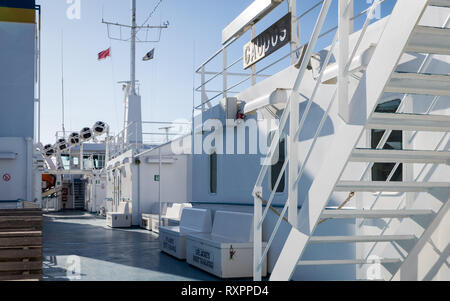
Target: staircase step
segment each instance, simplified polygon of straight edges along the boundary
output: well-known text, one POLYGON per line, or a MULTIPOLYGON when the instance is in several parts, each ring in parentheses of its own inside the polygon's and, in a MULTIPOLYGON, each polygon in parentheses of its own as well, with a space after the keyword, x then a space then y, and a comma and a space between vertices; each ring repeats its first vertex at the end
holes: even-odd
POLYGON ((450 7, 450 0, 431 0, 429 4, 429 5, 433 6, 446 7, 450 7))
POLYGON ((384 91, 391 93, 414 94, 430 95, 445 96, 450 96, 450 76, 446 75, 430 74, 399 72, 395 72, 392 76, 384 91))
MULTIPOLYGON (((324 265, 346 265, 367 264, 372 264, 376 263, 372 260, 360 259, 351 259, 347 260, 302 260, 298 262, 298 265, 301 266, 324 265)), ((377 263, 385 264, 392 263, 400 263, 403 261, 400 259, 393 258, 391 259, 387 258, 383 258, 376 262, 377 263)))
POLYGON ((388 242, 397 241, 414 240, 417 238, 413 235, 365 235, 363 236, 314 236, 310 238, 310 243, 344 243, 365 242, 388 242))
POLYGON ((405 218, 414 216, 425 215, 430 215, 435 213, 431 210, 409 210, 405 209, 401 210, 357 210, 349 209, 337 210, 333 210, 327 209, 322 213, 321 218, 334 218, 343 219, 366 218, 405 218))
POLYGON ((450 189, 450 182, 386 182, 378 181, 380 182, 362 181, 340 181, 336 186, 335 191, 342 191, 349 192, 347 191, 360 192, 427 192, 432 189, 450 189))
POLYGON ((409 42, 405 49, 406 52, 426 53, 446 55, 450 55, 450 28, 441 28, 425 26, 417 26, 409 42))
POLYGON ((366 162, 385 163, 389 162, 402 163, 425 163, 446 164, 450 164, 450 152, 446 151, 416 150, 388 150, 366 149, 355 149, 352 154, 350 161, 355 162, 366 162))
POLYGON ((442 115, 413 114, 398 113, 373 113, 371 118, 367 125, 367 128, 372 129, 387 129, 392 130, 417 131, 450 132, 450 116, 442 115))

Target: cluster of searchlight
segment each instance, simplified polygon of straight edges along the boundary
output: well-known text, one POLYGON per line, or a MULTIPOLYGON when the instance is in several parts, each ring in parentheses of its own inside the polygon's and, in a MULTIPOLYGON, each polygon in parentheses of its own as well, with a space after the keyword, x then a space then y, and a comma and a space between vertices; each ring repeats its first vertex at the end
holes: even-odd
POLYGON ((44 146, 44 151, 45 156, 49 157, 53 156, 59 152, 63 152, 82 143, 86 142, 97 136, 101 136, 102 134, 106 133, 108 127, 105 123, 101 121, 97 121, 92 128, 87 127, 83 128, 80 132, 74 132, 70 134, 67 140, 64 138, 58 139, 54 145, 49 144, 44 146))

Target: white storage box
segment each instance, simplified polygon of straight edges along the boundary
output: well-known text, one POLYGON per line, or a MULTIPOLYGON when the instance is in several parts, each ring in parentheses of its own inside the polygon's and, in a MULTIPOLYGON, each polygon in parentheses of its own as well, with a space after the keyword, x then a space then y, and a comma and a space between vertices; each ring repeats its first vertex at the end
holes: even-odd
POLYGON ((131 215, 129 212, 129 203, 127 202, 120 202, 118 207, 118 211, 116 212, 108 212, 107 215, 106 222, 107 226, 114 228, 122 228, 131 227, 131 215))
MULTIPOLYGON (((152 215, 151 224, 151 230, 156 233, 159 233, 159 216, 157 215, 152 215)), ((162 223, 164 222, 162 219, 162 223)))
MULTIPOLYGON (((165 214, 161 216, 161 226, 178 226, 179 224, 183 209, 186 208, 191 208, 192 206, 191 204, 187 203, 174 203, 169 207, 167 207, 166 212, 165 214)), ((156 215, 152 215, 151 226, 151 230, 156 233, 159 233, 159 217, 156 213, 156 215)))
POLYGON ((179 225, 183 209, 186 208, 192 208, 192 205, 188 203, 174 203, 169 207, 168 207, 165 214, 161 217, 162 223, 162 225, 167 226, 177 226, 179 225))
MULTIPOLYGON (((215 214, 212 232, 208 234, 204 233, 190 234, 186 234, 186 258, 188 263, 205 271, 215 275, 221 278, 241 278, 253 276, 253 215, 247 213, 218 211, 215 214)), ((262 274, 264 277, 267 273, 267 259, 265 259, 262 266, 262 274)), ((263 243, 264 249, 267 243, 263 243)))
POLYGON ((160 250, 173 256, 179 259, 185 259, 186 257, 185 235, 191 233, 210 233, 212 229, 211 213, 209 209, 204 209, 186 208, 183 209, 180 226, 170 226, 160 227, 159 232, 160 233, 159 240, 160 250))
POLYGON ((141 217, 141 228, 147 229, 147 230, 151 231, 152 229, 152 219, 156 217, 156 219, 158 219, 158 215, 150 214, 142 214, 141 217))

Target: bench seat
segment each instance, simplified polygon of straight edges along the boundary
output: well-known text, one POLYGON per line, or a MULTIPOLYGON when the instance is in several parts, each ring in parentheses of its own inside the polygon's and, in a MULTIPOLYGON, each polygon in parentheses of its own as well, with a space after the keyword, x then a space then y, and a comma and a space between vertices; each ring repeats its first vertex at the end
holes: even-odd
MULTIPOLYGON (((194 266, 221 278, 247 278, 253 276, 253 215, 248 213, 223 211, 216 211, 214 219, 213 228, 211 233, 194 233, 186 234, 186 258, 188 263, 194 266)), ((262 265, 262 274, 264 277, 267 273, 267 256, 262 265)), ((263 242, 261 253, 267 244, 263 242)))
POLYGON ((211 217, 211 213, 209 209, 184 208, 182 214, 179 226, 163 226, 158 229, 160 234, 159 239, 160 250, 181 260, 186 258, 185 236, 194 233, 207 233, 211 232, 212 224, 211 217))
POLYGON ((126 228, 131 227, 132 220, 131 219, 131 215, 129 212, 129 203, 127 202, 120 202, 118 207, 118 211, 116 212, 109 212, 107 213, 106 222, 107 226, 111 227, 112 228, 126 228))

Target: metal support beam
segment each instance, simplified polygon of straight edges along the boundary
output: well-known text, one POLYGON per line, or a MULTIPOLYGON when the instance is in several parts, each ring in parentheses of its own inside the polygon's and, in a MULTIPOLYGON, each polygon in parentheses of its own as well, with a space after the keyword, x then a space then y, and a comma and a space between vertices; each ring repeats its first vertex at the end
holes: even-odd
POLYGON ((298 47, 300 43, 299 38, 299 30, 297 16, 297 0, 290 0, 289 3, 289 12, 291 12, 291 19, 292 17, 291 26, 291 36, 292 36, 290 45, 291 59, 291 65, 296 64, 298 59, 297 53, 296 50, 298 47))
POLYGON ((289 126, 288 149, 289 160, 288 181, 288 200, 289 204, 288 211, 288 220, 296 229, 298 224, 297 220, 298 208, 298 185, 296 181, 298 174, 298 168, 299 164, 298 151, 297 146, 298 146, 296 133, 299 123, 300 116, 299 113, 299 99, 296 95, 292 95, 290 103, 290 119, 289 126))
POLYGON ((338 71, 338 90, 339 110, 339 114, 344 121, 348 122, 349 120, 349 88, 348 82, 349 78, 345 69, 349 58, 349 35, 351 34, 353 22, 351 20, 353 13, 353 0, 339 0, 338 13, 338 34, 339 38, 338 71))
MULTIPOLYGON (((290 121, 289 126, 288 149, 289 159, 288 182, 288 200, 289 204, 288 209, 288 221, 296 228, 298 224, 297 216, 298 214, 298 187, 296 180, 298 173, 298 168, 299 164, 296 134, 300 119, 299 110, 299 104, 298 97, 292 95, 290 105, 290 121)), ((292 20, 291 27, 292 25, 292 40, 290 44, 291 52, 291 64, 295 64, 297 61, 297 55, 296 50, 298 46, 297 19, 297 5, 296 0, 289 0, 289 11, 291 12, 292 20)))
POLYGON ((262 273, 261 269, 263 267, 259 264, 261 260, 262 256, 262 223, 260 223, 262 216, 262 204, 261 200, 256 195, 262 195, 262 187, 256 187, 254 191, 254 215, 253 219, 254 229, 253 233, 254 235, 253 243, 254 241, 253 258, 253 281, 261 281, 262 277, 262 273))
MULTIPOLYGON (((256 64, 253 64, 251 68, 251 84, 253 87, 256 83, 256 64)), ((256 28, 253 24, 251 31, 252 35, 251 36, 252 41, 255 37, 256 39, 256 28)))

